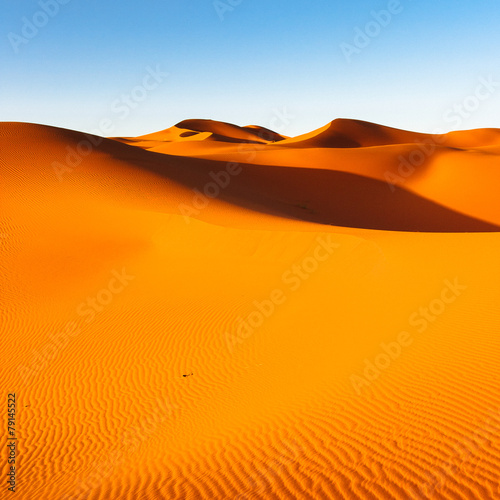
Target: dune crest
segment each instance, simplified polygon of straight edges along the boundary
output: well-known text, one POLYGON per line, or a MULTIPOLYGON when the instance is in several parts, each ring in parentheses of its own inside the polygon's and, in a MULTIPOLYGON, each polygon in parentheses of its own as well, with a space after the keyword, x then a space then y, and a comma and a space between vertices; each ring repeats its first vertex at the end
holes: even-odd
POLYGON ((323 127, 310 133, 283 141, 280 145, 293 145, 293 147, 318 148, 352 148, 378 146, 409 143, 419 141, 427 141, 431 139, 431 135, 409 132, 397 129, 359 120, 345 119, 337 119, 323 127))

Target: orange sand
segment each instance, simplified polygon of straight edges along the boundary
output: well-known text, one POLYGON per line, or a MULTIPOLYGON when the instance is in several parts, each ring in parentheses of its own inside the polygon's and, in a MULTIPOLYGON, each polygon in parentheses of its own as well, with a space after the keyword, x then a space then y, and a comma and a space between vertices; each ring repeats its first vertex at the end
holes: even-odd
POLYGON ((500 237, 500 129, 465 131, 434 137, 352 120, 338 120, 310 134, 290 139, 256 126, 241 127, 207 120, 187 120, 168 130, 136 138, 104 139, 54 127, 15 123, 0 123, 2 391, 17 394, 16 427, 18 435, 16 495, 7 491, 7 451, 4 445, 0 497, 32 500, 267 499, 500 499, 500 393, 498 381, 500 315, 498 304, 500 237))

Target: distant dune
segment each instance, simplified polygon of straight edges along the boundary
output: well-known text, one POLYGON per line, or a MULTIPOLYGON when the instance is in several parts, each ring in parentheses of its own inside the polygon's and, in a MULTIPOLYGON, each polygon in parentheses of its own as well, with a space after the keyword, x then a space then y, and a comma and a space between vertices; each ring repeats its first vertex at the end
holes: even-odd
MULTIPOLYGON (((105 500, 166 499, 500 499, 500 394, 498 378, 500 316, 498 298, 500 239, 500 129, 452 132, 438 137, 355 120, 338 119, 311 133, 290 138, 256 125, 242 127, 212 120, 184 120, 171 128, 139 137, 104 138, 54 127, 22 123, 0 123, 1 245, 0 284, 3 389, 17 393, 18 461, 17 499, 105 500)), ((4 459, 1 473, 7 478, 8 464, 4 459)))
POLYGON ((228 143, 266 144, 272 141, 279 141, 286 138, 264 127, 254 126, 240 127, 227 123, 210 120, 186 120, 170 128, 162 131, 135 138, 118 138, 120 141, 147 149, 165 142, 170 143, 182 141, 200 141, 204 140, 228 143))
MULTIPOLYGON (((248 133, 249 127, 242 128, 209 120, 187 120, 163 132, 121 141, 154 152, 189 157, 188 166, 181 171, 184 175, 191 167, 201 173, 208 169, 224 169, 224 162, 238 161, 244 172, 221 194, 221 198, 231 197, 231 203, 247 203, 249 197, 268 206, 271 211, 301 219, 335 225, 374 229, 451 232, 497 231, 500 224, 500 211, 496 202, 500 173, 498 167, 498 152, 491 148, 500 145, 500 130, 490 129, 455 132, 442 136, 414 133, 356 120, 339 119, 320 129, 304 136, 279 139, 266 130, 257 137, 248 133), (302 197, 309 200, 309 212, 295 210, 302 197), (213 161, 197 163, 194 158, 213 161), (255 186, 255 193, 249 193, 249 186, 255 186), (271 167, 296 167, 291 170, 271 167), (270 191, 270 198, 262 199, 270 191), (388 191, 394 192, 389 198, 388 191)), ((169 176, 160 158, 148 157, 157 164, 156 171, 169 176)), ((180 165, 183 161, 177 158, 176 163, 180 165)))

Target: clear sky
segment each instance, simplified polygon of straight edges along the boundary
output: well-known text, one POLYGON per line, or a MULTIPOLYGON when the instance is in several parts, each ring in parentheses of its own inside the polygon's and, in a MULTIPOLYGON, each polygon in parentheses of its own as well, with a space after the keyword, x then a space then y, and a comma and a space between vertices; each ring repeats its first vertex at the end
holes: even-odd
POLYGON ((291 0, 119 0, 3 0, 0 27, 0 121, 25 121, 111 135, 137 135, 167 128, 186 118, 209 118, 243 125, 259 124, 293 136, 319 127, 338 117, 362 119, 397 127, 426 132, 483 127, 500 127, 500 8, 497 0, 456 1, 418 0, 303 1, 291 0))

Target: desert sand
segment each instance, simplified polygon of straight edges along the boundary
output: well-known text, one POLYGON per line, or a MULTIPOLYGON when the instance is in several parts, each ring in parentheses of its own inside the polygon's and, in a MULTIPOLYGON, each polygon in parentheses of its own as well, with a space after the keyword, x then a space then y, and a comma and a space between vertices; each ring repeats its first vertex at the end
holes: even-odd
POLYGON ((2 393, 16 393, 17 471, 15 495, 7 492, 7 450, 3 448, 1 497, 31 500, 286 499, 500 499, 500 390, 498 381, 500 354, 498 287, 500 280, 500 129, 469 130, 434 136, 343 118, 303 136, 290 138, 258 126, 243 127, 209 120, 187 120, 165 130, 140 137, 104 138, 53 127, 22 123, 0 123, 2 393))

